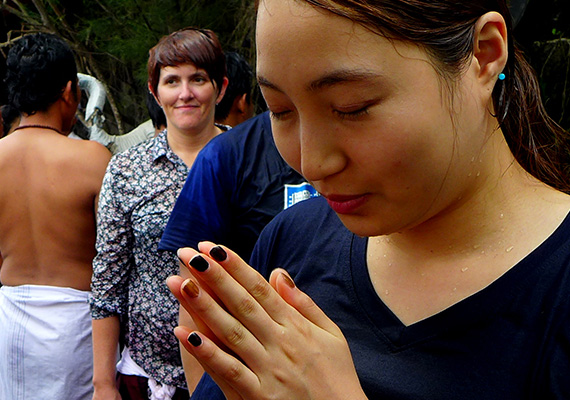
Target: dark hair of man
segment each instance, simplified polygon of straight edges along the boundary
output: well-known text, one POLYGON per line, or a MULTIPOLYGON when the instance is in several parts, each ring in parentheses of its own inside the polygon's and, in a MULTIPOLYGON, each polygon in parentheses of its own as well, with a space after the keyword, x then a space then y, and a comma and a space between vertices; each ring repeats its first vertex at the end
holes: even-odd
POLYGON ((515 158, 527 172, 554 188, 570 193, 570 166, 569 135, 547 115, 542 102, 539 85, 535 73, 516 45, 513 38, 510 11, 505 0, 372 0, 366 1, 344 0, 302 0, 311 5, 349 19, 391 40, 399 40, 415 44, 427 52, 435 68, 450 88, 465 69, 467 62, 473 54, 475 24, 481 16, 494 10, 502 15, 507 25, 509 59, 503 72, 507 79, 497 82, 493 91, 494 113, 515 158))
POLYGON ((21 116, 18 110, 8 104, 0 107, 0 112, 2 119, 3 129, 4 135, 8 134, 12 128, 12 126, 17 119, 21 116))
POLYGON ((190 27, 179 30, 161 38, 157 44, 149 50, 149 57, 147 66, 149 83, 155 95, 158 86, 160 73, 161 68, 168 66, 177 66, 183 64, 191 64, 206 71, 210 79, 214 84, 215 88, 219 91, 223 83, 223 79, 226 75, 225 57, 220 43, 215 33, 210 30, 190 27))
POLYGON ((38 111, 44 111, 60 97, 69 81, 77 86, 77 70, 72 50, 63 40, 52 34, 39 33, 27 35, 18 40, 9 51, 7 56, 5 81, 8 97, 8 103, 21 113, 32 114, 38 111))
POLYGON ((147 96, 146 94, 146 104, 149 115, 154 127, 157 128, 167 125, 166 117, 162 108, 160 107, 152 93, 146 89, 147 96))
POLYGON ((216 105, 215 116, 216 120, 223 120, 228 117, 234 100, 239 96, 246 94, 246 100, 249 104, 251 101, 252 83, 254 77, 252 68, 248 62, 239 54, 235 52, 225 52, 226 60, 227 75, 229 82, 224 96, 217 106, 216 105))

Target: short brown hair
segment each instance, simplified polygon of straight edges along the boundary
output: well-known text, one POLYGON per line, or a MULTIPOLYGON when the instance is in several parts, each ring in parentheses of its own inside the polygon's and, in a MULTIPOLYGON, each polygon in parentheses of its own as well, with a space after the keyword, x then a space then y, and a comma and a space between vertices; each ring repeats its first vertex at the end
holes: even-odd
POLYGON ((195 65, 198 68, 204 69, 218 91, 222 86, 223 80, 226 75, 226 70, 225 57, 221 45, 217 36, 213 31, 206 29, 200 29, 192 27, 188 27, 183 29, 176 31, 167 36, 162 37, 156 45, 150 49, 147 67, 149 84, 155 94, 157 90, 161 68, 168 66, 173 66, 190 63, 195 65))

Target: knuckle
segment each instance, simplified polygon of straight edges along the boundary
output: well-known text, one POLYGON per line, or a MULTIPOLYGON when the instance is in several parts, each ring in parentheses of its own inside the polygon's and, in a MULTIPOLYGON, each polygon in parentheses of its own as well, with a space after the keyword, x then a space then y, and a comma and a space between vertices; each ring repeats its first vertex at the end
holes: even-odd
POLYGON ((227 331, 225 335, 227 341, 229 345, 233 347, 237 347, 245 341, 246 336, 245 329, 240 323, 234 325, 229 329, 227 331))
POLYGON ((261 301, 267 299, 271 294, 273 289, 263 277, 259 277, 253 284, 250 289, 251 294, 256 300, 261 301))
POLYGON ((232 382, 236 382, 239 381, 243 374, 243 370, 241 365, 240 365, 238 361, 235 361, 231 363, 231 364, 222 374, 223 378, 228 381, 232 382))
POLYGON ((253 315, 255 312, 257 303, 251 298, 250 297, 246 297, 238 303, 236 310, 236 314, 239 315, 247 317, 253 315))

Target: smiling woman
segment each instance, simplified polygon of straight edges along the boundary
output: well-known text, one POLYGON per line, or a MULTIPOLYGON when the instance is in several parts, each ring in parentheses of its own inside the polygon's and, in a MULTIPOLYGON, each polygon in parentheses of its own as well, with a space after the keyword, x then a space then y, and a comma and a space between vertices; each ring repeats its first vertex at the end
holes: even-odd
POLYGON ((154 138, 115 156, 110 163, 104 179, 98 216, 97 254, 93 262, 92 301, 95 399, 136 399, 148 399, 147 387, 154 396, 167 394, 174 399, 188 399, 189 391, 201 375, 202 369, 195 361, 184 373, 176 339, 173 335, 155 335, 156 329, 172 330, 177 323, 178 311, 175 299, 163 284, 167 277, 178 272, 178 264, 175 256, 166 252, 158 252, 158 244, 175 201, 198 152, 222 130, 214 124, 215 105, 223 96, 228 82, 225 73, 225 59, 216 35, 211 31, 188 27, 163 38, 149 52, 148 68, 149 78, 148 86, 166 115, 166 129, 154 138), (116 356, 118 342, 125 343, 120 362, 116 367, 116 356), (118 371, 118 388, 115 379, 118 371))
POLYGON ((274 138, 281 155, 323 195, 283 211, 262 232, 248 265, 229 249, 206 241, 194 249, 179 249, 178 254, 194 278, 171 277, 167 283, 199 328, 178 327, 175 334, 209 374, 198 387, 192 399, 463 399, 565 399, 570 394, 570 296, 570 202, 566 151, 558 152, 557 143, 568 143, 568 135, 545 115, 534 76, 513 42, 508 7, 504 0, 453 1, 449 0, 259 0, 256 29, 258 79, 272 116, 274 138), (215 396, 214 380, 223 392, 215 396))

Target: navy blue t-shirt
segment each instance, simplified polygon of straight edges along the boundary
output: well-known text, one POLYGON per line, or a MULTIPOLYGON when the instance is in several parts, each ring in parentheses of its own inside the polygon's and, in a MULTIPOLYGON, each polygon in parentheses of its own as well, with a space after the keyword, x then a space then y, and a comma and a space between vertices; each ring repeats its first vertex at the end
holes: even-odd
MULTIPOLYGON (((334 322, 338 324, 348 341, 360 381, 369 399, 450 400, 491 399, 570 399, 570 217, 538 248, 486 288, 433 316, 406 327, 377 296, 369 276, 366 261, 367 239, 356 236, 347 230, 321 197, 303 202, 278 215, 262 233, 252 255, 251 264, 267 277, 274 266, 287 269, 299 288, 309 294, 334 322)), ((191 399, 224 399, 223 395, 206 374, 191 399)))
POLYGON ((159 249, 175 252, 181 247, 196 247, 198 242, 206 240, 226 245, 247 261, 262 229, 276 214, 295 202, 314 195, 315 191, 305 180, 284 161, 276 149, 272 134, 269 115, 265 112, 219 135, 210 141, 198 155, 190 171, 184 186, 176 202, 160 242, 159 249))

